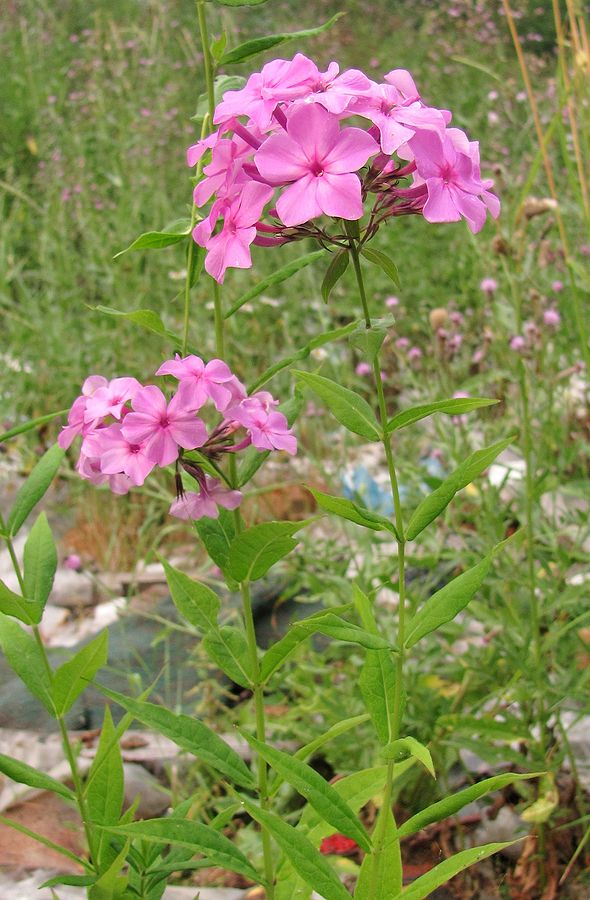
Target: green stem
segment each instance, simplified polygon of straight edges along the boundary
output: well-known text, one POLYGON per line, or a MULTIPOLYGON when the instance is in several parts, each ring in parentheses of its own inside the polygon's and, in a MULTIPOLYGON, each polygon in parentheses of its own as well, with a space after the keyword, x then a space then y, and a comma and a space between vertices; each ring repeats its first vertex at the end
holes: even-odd
MULTIPOLYGON (((393 702, 393 709, 389 726, 391 741, 397 740, 400 734, 403 710, 405 647, 405 608, 406 600, 405 577, 405 541, 402 509, 398 481, 390 436, 385 432, 388 419, 379 354, 378 352, 372 364, 376 388, 383 445, 386 459, 395 514, 398 550, 398 574, 399 596, 396 665, 396 677, 393 702)), ((380 861, 385 845, 386 812, 391 808, 393 788, 394 765, 393 761, 388 764, 383 804, 375 827, 372 872, 367 900, 374 900, 380 861)), ((351 227, 345 222, 345 226, 349 239, 350 252, 356 277, 366 328, 372 328, 371 317, 360 262, 357 240, 351 227)))

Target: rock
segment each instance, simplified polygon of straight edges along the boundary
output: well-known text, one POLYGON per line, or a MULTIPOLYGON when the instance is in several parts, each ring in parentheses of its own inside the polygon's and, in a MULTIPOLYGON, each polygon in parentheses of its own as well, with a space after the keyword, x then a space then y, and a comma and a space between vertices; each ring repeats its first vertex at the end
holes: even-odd
POLYGON ((135 818, 140 819, 154 818, 163 815, 170 805, 170 796, 157 779, 141 765, 134 763, 123 763, 125 788, 124 805, 128 809, 139 795, 139 804, 136 810, 135 818))
MULTIPOLYGON (((13 806, 7 811, 7 817, 46 837, 76 854, 83 853, 83 832, 79 817, 75 809, 59 797, 49 792, 44 792, 38 796, 13 806)), ((11 866, 21 869, 50 868, 57 871, 80 874, 81 870, 77 864, 61 854, 6 825, 0 823, 0 866, 11 866)))
MULTIPOLYGON (((571 751, 575 761, 580 783, 586 791, 590 791, 590 716, 579 716, 572 712, 563 712, 561 718, 562 724, 566 732, 571 751)), ((564 768, 570 769, 570 762, 567 754, 564 760, 564 768)))
MULTIPOLYGON (((22 871, 15 870, 0 872, 0 900, 51 900, 55 896, 50 889, 38 889, 39 885, 43 883, 56 874, 58 870, 52 870, 44 868, 35 871, 29 875, 23 875, 22 871)), ((228 888, 192 887, 183 887, 171 886, 166 888, 162 900, 193 900, 197 897, 201 900, 242 900, 247 892, 237 889, 228 888)), ((58 888, 60 900, 86 900, 86 889, 64 886, 58 888)))
MULTIPOLYGON (((473 846, 489 843, 511 841, 524 836, 530 831, 529 827, 511 807, 503 806, 493 820, 486 816, 484 806, 481 823, 474 831, 472 837, 473 846)), ((500 851, 506 857, 514 860, 518 859, 522 851, 522 847, 520 843, 507 847, 500 851)))
POLYGON ((82 572, 62 567, 57 570, 51 595, 51 604, 71 609, 77 609, 94 605, 94 592, 93 585, 89 577, 82 572))

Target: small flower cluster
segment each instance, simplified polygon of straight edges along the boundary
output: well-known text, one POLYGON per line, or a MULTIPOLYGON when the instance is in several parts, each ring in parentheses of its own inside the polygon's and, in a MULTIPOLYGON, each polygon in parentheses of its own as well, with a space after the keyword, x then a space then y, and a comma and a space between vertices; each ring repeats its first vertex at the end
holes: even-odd
POLYGON ((222 360, 214 359, 207 363, 193 354, 183 358, 177 355, 160 366, 155 375, 170 375, 178 380, 178 389, 169 401, 157 385, 143 385, 133 377, 120 377, 110 381, 99 375, 89 376, 84 382, 81 395, 74 401, 57 442, 64 449, 69 448, 76 437, 82 436, 81 452, 76 467, 81 477, 97 485, 107 483, 114 493, 125 494, 134 486, 141 486, 154 468, 177 464, 177 498, 169 509, 172 515, 185 519, 218 516, 218 505, 232 510, 239 505, 242 495, 204 472, 200 464, 183 453, 197 449, 201 455, 215 461, 224 453, 238 451, 252 445, 261 451, 283 450, 290 454, 296 454, 297 444, 284 415, 275 408, 278 403, 266 390, 248 396, 244 386, 222 360), (196 415, 210 401, 223 419, 209 432, 202 418, 196 415), (199 491, 184 491, 179 466, 198 483, 199 491), (237 444, 234 435, 241 430, 246 431, 237 444))
POLYGON ((470 141, 462 130, 449 127, 451 112, 426 106, 407 70, 391 70, 379 84, 357 69, 340 72, 335 61, 322 73, 313 61, 298 52, 292 60, 276 59, 251 76, 241 90, 226 91, 214 114, 217 130, 188 149, 187 160, 191 167, 202 159, 207 160, 193 194, 198 208, 214 198, 210 211, 193 230, 194 241, 207 249, 206 269, 220 284, 228 267, 247 268, 251 266, 250 245, 271 246, 311 236, 325 245, 339 240, 311 221, 323 215, 346 220, 361 220, 367 198, 372 197, 364 239, 372 237, 382 222, 394 215, 421 214, 428 222, 453 222, 465 217, 473 233, 482 229, 488 211, 496 218, 501 204, 490 190, 494 182, 481 178, 478 142, 470 141), (352 117, 366 119, 368 127, 340 127, 342 120, 352 117), (270 221, 261 220, 266 207, 270 221))

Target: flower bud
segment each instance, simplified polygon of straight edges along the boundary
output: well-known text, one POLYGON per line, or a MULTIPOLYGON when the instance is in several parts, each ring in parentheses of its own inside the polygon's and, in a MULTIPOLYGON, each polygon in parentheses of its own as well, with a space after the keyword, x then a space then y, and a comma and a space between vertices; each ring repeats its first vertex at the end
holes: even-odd
POLYGON ((429 315, 429 319, 430 325, 433 331, 437 331, 448 321, 448 313, 446 308, 436 308, 431 311, 429 315))

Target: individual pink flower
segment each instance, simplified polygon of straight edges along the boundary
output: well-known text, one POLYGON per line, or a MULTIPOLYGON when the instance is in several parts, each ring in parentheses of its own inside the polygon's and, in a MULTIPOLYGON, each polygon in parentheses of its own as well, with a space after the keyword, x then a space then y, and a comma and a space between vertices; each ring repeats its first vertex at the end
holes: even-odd
POLYGON ((137 391, 141 389, 141 385, 134 377, 121 377, 111 380, 107 385, 97 388, 88 400, 86 407, 86 420, 91 421, 97 419, 102 419, 110 415, 117 419, 121 418, 124 405, 133 399, 137 391))
POLYGON ((205 364, 202 359, 192 354, 183 358, 177 353, 175 359, 166 361, 157 371, 156 375, 171 375, 179 380, 183 403, 188 409, 199 410, 210 397, 219 412, 223 412, 234 398, 234 394, 228 383, 233 383, 235 378, 226 363, 218 359, 214 359, 205 364))
POLYGON ((74 571, 80 571, 82 567, 82 560, 78 554, 69 554, 64 561, 64 568, 74 571))
POLYGON ((422 351, 418 346, 414 346, 409 349, 408 354, 408 360, 412 362, 417 361, 421 359, 423 355, 422 351))
POLYGON ((563 282, 559 280, 554 280, 551 285, 552 290, 557 293, 561 292, 563 290, 564 286, 563 282))
POLYGON ((208 252, 205 262, 206 271, 220 283, 223 283, 227 267, 248 268, 252 265, 250 247, 256 236, 256 223, 262 213, 264 206, 273 194, 273 188, 257 182, 252 181, 245 184, 235 199, 216 202, 213 206, 210 216, 197 225, 193 232, 193 238, 199 245, 207 248, 208 252), (212 230, 219 215, 223 215, 224 219, 222 230, 212 237, 212 230))
POLYGON ((236 508, 241 504, 242 496, 240 491, 227 489, 217 480, 207 475, 200 486, 200 492, 186 491, 172 503, 169 512, 172 516, 185 520, 207 517, 217 519, 219 515, 218 506, 231 510, 236 508))
POLYGON ((322 214, 353 220, 361 219, 363 212, 360 180, 355 173, 364 166, 370 157, 378 152, 378 145, 370 135, 358 128, 339 128, 338 118, 317 104, 297 106, 287 119, 287 132, 271 135, 257 151, 254 158, 259 172, 271 185, 292 182, 280 196, 276 205, 278 216, 286 226, 299 225, 322 214))
POLYGON ((510 341, 510 349, 516 352, 522 352, 526 346, 526 342, 524 338, 520 335, 515 335, 510 341))
POLYGON ((127 494, 132 486, 132 482, 127 476, 122 473, 113 475, 108 475, 102 472, 100 465, 100 459, 96 457, 88 457, 82 451, 76 465, 76 469, 82 478, 89 481, 97 487, 108 482, 110 488, 113 493, 121 495, 127 494))
POLYGON ((146 443, 132 443, 124 436, 121 424, 115 423, 108 427, 97 431, 85 442, 85 449, 89 449, 93 455, 99 459, 101 472, 107 475, 125 474, 135 486, 141 486, 157 463, 146 454, 146 443))
POLYGON ((359 362, 355 369, 356 374, 360 376, 366 376, 370 374, 372 370, 370 365, 366 362, 359 362))
POLYGON ((168 405, 161 390, 153 385, 148 385, 136 393, 133 402, 133 411, 127 414, 122 425, 122 435, 132 444, 143 445, 146 456, 156 464, 163 467, 177 459, 180 447, 187 449, 194 449, 203 445, 207 439, 207 431, 203 422, 195 416, 193 411, 185 407, 179 394, 175 394, 168 405))
POLYGON ((399 304, 399 298, 395 296, 390 296, 386 298, 385 303, 386 306, 391 309, 396 308, 399 304))
POLYGON ((552 328, 557 328, 561 321, 560 313, 555 308, 551 308, 544 311, 543 318, 544 324, 552 328))
POLYGON ((494 278, 490 277, 485 277, 480 283, 480 288, 485 294, 492 295, 496 291, 498 287, 498 283, 494 278))
POLYGON ((327 111, 339 115, 343 113, 355 98, 364 93, 369 93, 371 86, 370 80, 360 70, 350 69, 339 75, 339 65, 332 60, 325 73, 319 73, 317 81, 311 86, 311 93, 304 96, 303 101, 307 103, 315 102, 324 107, 327 111))
POLYGON ((293 456, 298 449, 296 439, 289 428, 286 417, 278 411, 272 409, 277 403, 268 392, 262 391, 249 397, 237 406, 230 409, 227 414, 233 420, 245 427, 249 434, 253 445, 260 450, 284 450, 293 456))
POLYGON ((58 437, 58 445, 65 450, 69 448, 77 436, 87 434, 97 423, 87 420, 86 415, 87 404, 89 399, 95 392, 108 384, 107 379, 102 376, 94 375, 86 377, 82 387, 82 394, 74 402, 68 414, 68 425, 63 427, 58 437))
POLYGON ((410 342, 408 338, 404 337, 401 337, 396 340, 395 344, 397 349, 403 351, 409 348, 410 342))

